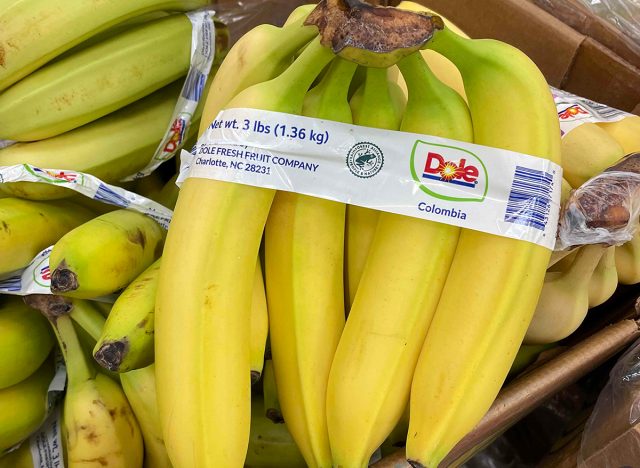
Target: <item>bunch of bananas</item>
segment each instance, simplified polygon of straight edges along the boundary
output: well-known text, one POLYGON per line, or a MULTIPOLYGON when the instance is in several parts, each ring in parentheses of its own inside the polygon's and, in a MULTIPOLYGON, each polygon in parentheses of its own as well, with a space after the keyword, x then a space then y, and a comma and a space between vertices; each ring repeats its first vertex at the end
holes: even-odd
MULTIPOLYGON (((61 423, 66 466, 177 467, 363 467, 375 453, 406 445, 407 458, 414 467, 436 467, 485 414, 506 379, 522 343, 547 344, 569 336, 591 308, 608 300, 619 283, 640 283, 640 235, 622 247, 583 246, 558 261, 549 250, 531 243, 300 194, 200 178, 187 178, 178 192, 174 166, 132 183, 117 182, 146 166, 164 135, 189 66, 190 22, 184 14, 171 13, 205 6, 206 0, 70 1, 63 6, 40 0, 0 1, 0 138, 18 142, 0 150, 0 167, 21 164, 83 172, 123 186, 175 210, 168 233, 152 218, 133 210, 109 207, 50 184, 0 182, 0 278, 22 271, 40 251, 52 245, 48 266, 41 272, 50 282, 50 295, 0 296, 0 386, 0 468, 33 466, 28 440, 52 410, 47 391, 54 374, 54 353, 60 352, 66 364, 67 380, 61 423)), ((472 40, 447 19, 422 50, 405 54, 391 68, 357 65, 349 53, 335 54, 306 21, 316 4, 296 8, 282 27, 261 24, 240 38, 222 61, 194 118, 202 134, 222 109, 245 108, 279 112, 387 130, 426 134, 515 151, 562 163, 564 196, 629 152, 640 151, 640 117, 580 126, 560 139, 557 114, 549 88, 535 64, 517 49, 495 40, 472 40)), ((405 0, 398 8, 425 13, 422 6, 405 0)), ((194 143, 195 124, 185 143, 194 143)))

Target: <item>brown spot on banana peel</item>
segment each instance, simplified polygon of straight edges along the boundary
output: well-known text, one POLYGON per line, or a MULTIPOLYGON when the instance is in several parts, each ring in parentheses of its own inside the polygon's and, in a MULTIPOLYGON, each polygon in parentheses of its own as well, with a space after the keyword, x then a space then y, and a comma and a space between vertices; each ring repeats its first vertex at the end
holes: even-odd
POLYGON ((77 290, 79 286, 77 275, 71 270, 68 267, 65 260, 63 260, 53 272, 51 278, 51 286, 50 288, 53 293, 60 293, 77 290))
POLYGON ((139 228, 136 228, 135 232, 129 232, 128 237, 129 241, 135 244, 138 244, 144 249, 146 245, 146 236, 144 232, 139 228))
POLYGON ((433 36, 436 31, 444 28, 444 22, 440 17, 420 12, 413 12, 390 7, 374 6, 358 0, 322 0, 307 18, 305 25, 316 25, 320 31, 321 43, 343 58, 364 66, 384 68, 391 66, 406 56, 422 48, 433 36))
POLYGON ((25 296, 23 299, 26 305, 39 311, 47 318, 54 323, 58 317, 69 314, 73 308, 73 306, 70 300, 61 296, 38 294, 25 296))
POLYGON ((94 359, 104 368, 114 372, 119 372, 123 360, 129 349, 129 343, 126 338, 118 341, 110 341, 103 343, 101 347, 94 353, 94 359))
POLYGON ((8 234, 10 234, 10 229, 8 224, 3 220, 1 224, 2 228, 2 230, 6 232, 8 234))

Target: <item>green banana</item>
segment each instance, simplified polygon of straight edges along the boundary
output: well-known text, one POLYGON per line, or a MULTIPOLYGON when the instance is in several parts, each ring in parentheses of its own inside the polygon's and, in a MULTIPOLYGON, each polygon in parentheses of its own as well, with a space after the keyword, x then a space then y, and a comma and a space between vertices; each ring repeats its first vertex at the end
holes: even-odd
MULTIPOLYGON (((388 213, 381 213, 361 279, 331 369, 327 394, 327 416, 334 466, 349 467, 365 467, 372 455, 397 424, 408 402, 412 376, 422 345, 434 313, 454 255, 460 229, 454 226, 388 213), (408 249, 407 245, 430 246, 424 249, 408 249)), ((398 63, 409 89, 407 107, 399 130, 470 141, 473 137, 469 109, 460 95, 437 79, 419 53, 414 53, 398 63)))
POLYGON ((43 202, 36 202, 11 198, 1 198, 0 203, 0 253, 0 275, 4 275, 27 266, 39 252, 56 242, 65 234, 94 217, 93 213, 88 210, 69 201, 43 202))
MULTIPOLYGON (((250 355, 249 350, 251 289, 261 237, 275 191, 250 186, 189 177, 182 186, 170 228, 163 257, 156 310, 156 343, 155 348, 159 406, 165 441, 170 458, 175 465, 204 467, 240 466, 245 458, 250 418, 250 355), (186 320, 184 310, 190 311, 186 320)), ((246 88, 227 104, 227 108, 242 107, 300 114, 305 94, 318 74, 335 55, 315 39, 284 72, 275 79, 246 88)), ((250 58, 231 50, 216 77, 220 76, 227 61, 245 61, 250 58)), ((216 79, 209 94, 216 93, 216 79)), ((243 81, 236 72, 232 80, 243 81)), ((211 109, 206 108, 202 111, 204 118, 211 109)), ((305 35, 304 29, 298 27, 298 34, 305 35)))
MULTIPOLYGON (((398 130, 400 126, 406 105, 406 99, 403 92, 396 83, 389 81, 387 69, 367 68, 364 83, 356 92, 350 100, 354 123, 363 126, 393 130, 398 130)), ((345 245, 347 261, 347 293, 350 305, 352 305, 378 222, 379 212, 371 209, 352 205, 347 206, 346 241, 345 245)))
POLYGON ((93 121, 141 98, 185 75, 190 65, 191 23, 185 14, 177 14, 144 24, 41 68, 0 94, 0 138, 18 141, 32 141, 52 137, 93 121))
POLYGON ((30 444, 25 441, 25 443, 21 444, 19 448, 0 457, 0 468, 34 468, 34 465, 31 453, 30 444))
POLYGON ((120 0, 105 2, 87 2, 83 0, 66 0, 62 2, 53 2, 45 0, 23 0, 8 2, 0 11, 0 91, 28 75, 55 57, 76 45, 104 30, 138 16, 162 10, 187 11, 208 5, 208 0, 140 0, 133 2, 126 0, 120 0))
POLYGON ((54 374, 54 367, 51 359, 46 359, 36 371, 24 380, 12 386, 0 390, 0 453, 23 441, 43 423, 47 414, 47 391, 54 374))
MULTIPOLYGON (((179 174, 175 174, 164 186, 161 190, 158 196, 158 202, 162 205, 168 208, 173 210, 175 207, 179 193, 179 188, 176 184, 176 181, 179 174)), ((185 146, 185 149, 191 149, 185 146)))
POLYGON ((38 369, 49 355, 54 343, 54 339, 48 324, 42 315, 28 307, 24 303, 19 297, 7 296, 1 298, 0 305, 0 389, 12 386, 24 380, 38 369))
POLYGON ((54 246, 50 256, 51 280, 51 292, 78 298, 94 298, 113 293, 125 287, 156 259, 162 254, 164 229, 150 217, 131 210, 117 210, 98 217, 82 225, 63 236, 54 246))
MULTIPOLYGON (((181 83, 176 82, 126 107, 81 127, 51 138, 36 142, 18 143, 0 151, 0 167, 26 163, 41 168, 72 170, 93 175, 107 183, 115 183, 145 167, 150 161, 165 133, 181 89, 181 83)), ((0 183, 1 190, 17 197, 38 200, 54 199, 74 196, 76 192, 50 184, 31 182, 0 183)), ((188 129, 188 134, 196 134, 198 123, 196 119, 188 129)), ((200 105, 194 118, 199 118, 200 105)))

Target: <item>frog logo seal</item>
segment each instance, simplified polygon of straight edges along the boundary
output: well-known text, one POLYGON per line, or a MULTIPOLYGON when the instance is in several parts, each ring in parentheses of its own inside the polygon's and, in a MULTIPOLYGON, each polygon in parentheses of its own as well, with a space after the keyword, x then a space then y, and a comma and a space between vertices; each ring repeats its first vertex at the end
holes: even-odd
POLYGON ((348 168, 353 175, 362 178, 370 178, 379 173, 383 166, 384 162, 384 156, 379 147, 372 143, 366 142, 361 142, 354 145, 349 151, 346 158, 346 163, 348 168))

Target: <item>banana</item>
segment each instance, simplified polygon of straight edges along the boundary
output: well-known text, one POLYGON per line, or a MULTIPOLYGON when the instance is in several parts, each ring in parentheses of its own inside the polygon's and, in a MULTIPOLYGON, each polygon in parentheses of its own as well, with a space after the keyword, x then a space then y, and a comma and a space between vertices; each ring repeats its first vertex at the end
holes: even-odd
POLYGON ((19 448, 0 457, 0 468, 34 468, 34 465, 31 453, 30 444, 25 441, 25 443, 21 444, 19 448))
POLYGON ((266 295, 261 263, 258 257, 255 270, 252 295, 250 325, 250 367, 251 383, 254 384, 259 380, 262 373, 265 357, 265 351, 269 328, 269 319, 266 295))
MULTIPOLYGON (((359 467, 366 466, 372 454, 394 428, 407 405, 413 371, 455 251, 460 229, 456 227, 389 213, 381 213, 357 292, 331 368, 327 396, 327 418, 334 466, 359 467), (426 249, 406 249, 407 245, 430 246, 426 249)), ((470 141, 473 136, 468 106, 462 98, 433 75, 420 53, 415 53, 397 63, 410 89, 400 130, 470 141)))
POLYGON ((117 210, 98 217, 80 226, 63 236, 54 246, 50 256, 51 280, 51 292, 79 298, 94 298, 113 293, 125 287, 156 259, 161 255, 165 230, 151 218, 132 210, 117 210))
MULTIPOLYGON (((395 83, 388 81, 388 69, 367 68, 366 70, 365 81, 350 100, 354 123, 363 126, 393 130, 399 129, 406 104, 406 99, 399 92, 399 86, 395 83)), ((350 205, 347 207, 346 236, 346 265, 348 305, 352 305, 378 222, 379 212, 367 208, 350 205)))
POLYGON ((589 309, 589 287, 592 276, 605 251, 604 247, 600 245, 589 245, 581 247, 574 260, 566 270, 547 273, 534 315, 524 339, 525 344, 546 344, 561 340, 575 331, 583 321, 589 309))
MULTIPOLYGON (((163 187, 160 191, 157 201, 162 205, 168 208, 173 210, 177 201, 178 196, 179 192, 179 188, 176 184, 176 181, 179 174, 175 174, 163 187)), ((191 149, 185 145, 185 150, 186 148, 191 149)))
POLYGON ((605 169, 612 165, 625 155, 622 146, 604 130, 594 123, 587 122, 573 129, 562 138, 561 154, 563 171, 563 176, 572 187, 579 187, 589 179, 599 174, 605 169))
POLYGON ((163 10, 187 11, 206 6, 209 2, 205 0, 143 0, 132 2, 125 0, 91 3, 81 0, 66 0, 62 2, 51 2, 44 0, 23 0, 10 3, 0 11, 0 91, 33 72, 51 59, 100 32, 131 18, 152 12, 163 10))
POLYGON ((640 151, 640 116, 633 115, 616 122, 603 122, 596 124, 603 129, 620 144, 625 155, 640 151))
POLYGON ((589 283, 589 309, 602 304, 612 297, 618 286, 618 276, 615 261, 615 247, 608 247, 605 251, 593 274, 589 283))
POLYGON ((0 138, 18 141, 32 141, 52 137, 93 121, 141 98, 185 75, 190 64, 191 23, 185 14, 177 14, 144 24, 41 68, 0 94, 0 138))
POLYGON ((134 192, 157 202, 160 192, 164 186, 165 183, 159 172, 155 171, 147 176, 136 180, 135 182, 134 192))
POLYGON ((41 311, 49 320, 54 330, 64 358, 67 372, 67 384, 63 414, 63 435, 66 447, 66 460, 69 467, 86 466, 117 466, 135 468, 141 467, 143 460, 143 446, 139 426, 121 387, 115 381, 100 373, 96 374, 86 357, 68 313, 69 309, 68 304, 62 303, 55 296, 43 295, 33 295, 25 297, 27 304, 41 311))
POLYGON ((554 344, 547 344, 529 345, 523 344, 519 349, 517 354, 509 371, 509 377, 517 375, 530 365, 535 362, 538 357, 542 352, 555 346, 554 344))
POLYGON ((155 365, 150 366, 120 374, 120 378, 123 390, 139 424, 144 444, 144 467, 149 468, 170 468, 171 464, 164 445, 158 412, 155 379, 155 365))
POLYGON ((615 261, 619 284, 630 285, 640 283, 640 233, 636 233, 630 241, 621 246, 615 248, 615 261))
POLYGON ((65 201, 47 202, 37 202, 22 200, 14 198, 1 198, 0 203, 0 275, 4 275, 27 266, 39 252, 56 242, 65 234, 94 217, 93 213, 73 203, 65 201))
POLYGON ((38 369, 49 355, 54 343, 54 339, 47 321, 38 312, 27 307, 19 297, 4 296, 0 303, 0 389, 12 386, 24 380, 38 369))
MULTIPOLYGON (((535 310, 551 254, 548 249, 526 242, 463 229, 452 264, 416 368, 411 389, 410 425, 407 443, 407 457, 414 467, 435 467, 459 440, 475 426, 493 402, 506 377, 535 310), (464 397, 473 394, 473 400, 464 397)), ((500 41, 465 39, 446 29, 437 32, 427 47, 449 58, 461 72, 471 113, 475 143, 531 154, 560 164, 560 132, 555 104, 544 77, 532 61, 517 49, 500 41)))
POLYGON ((302 468, 306 466, 304 459, 288 431, 285 424, 276 424, 265 416, 265 403, 260 397, 253 397, 251 405, 251 413, 250 434, 247 455, 244 468, 302 468))
POLYGON ((273 362, 271 359, 266 359, 264 363, 264 369, 262 377, 262 381, 264 416, 274 423, 279 424, 285 423, 282 413, 277 388, 277 383, 275 378, 273 362))
POLYGON ((47 391, 54 374, 54 368, 51 359, 46 359, 36 371, 24 380, 12 386, 0 390, 0 453, 23 441, 43 423, 47 415, 47 391))
MULTIPOLYGON (((310 467, 331 467, 331 458, 325 415, 326 384, 334 353, 345 322, 343 278, 345 215, 345 204, 290 192, 278 192, 271 208, 265 231, 265 265, 270 325, 270 340, 280 403, 288 429, 310 467)), ((307 93, 302 111, 303 115, 320 119, 351 123, 352 117, 347 97, 349 85, 357 64, 336 58, 317 86, 307 93)))
POLYGON ((146 367, 152 364, 154 360, 154 313, 161 261, 160 258, 140 274, 120 295, 113 306, 93 351, 94 359, 103 367, 115 372, 125 372, 146 367))
MULTIPOLYGON (((241 466, 245 457, 249 433, 250 409, 250 354, 249 350, 251 289, 261 237, 275 191, 250 186, 189 177, 182 186, 168 235, 162 263, 156 310, 156 343, 155 348, 159 406, 165 441, 170 458, 176 467, 197 467, 241 466), (185 320, 184 311, 190 311, 185 320)), ((304 96, 316 77, 334 55, 315 39, 300 55, 291 66, 275 79, 249 87, 233 98, 226 107, 246 107, 297 114, 301 112, 304 96)), ((250 58, 233 47, 214 80, 209 96, 216 92, 216 82, 224 69, 233 74, 232 62, 245 62, 250 58)), ((272 39, 271 45, 285 38, 291 42, 291 36, 284 34, 272 39)), ((243 68, 232 76, 234 81, 243 81, 243 68)), ((202 116, 218 114, 205 106, 202 116)), ((298 26, 297 33, 306 36, 306 31, 298 26)), ((264 52, 265 44, 257 44, 264 52)))

